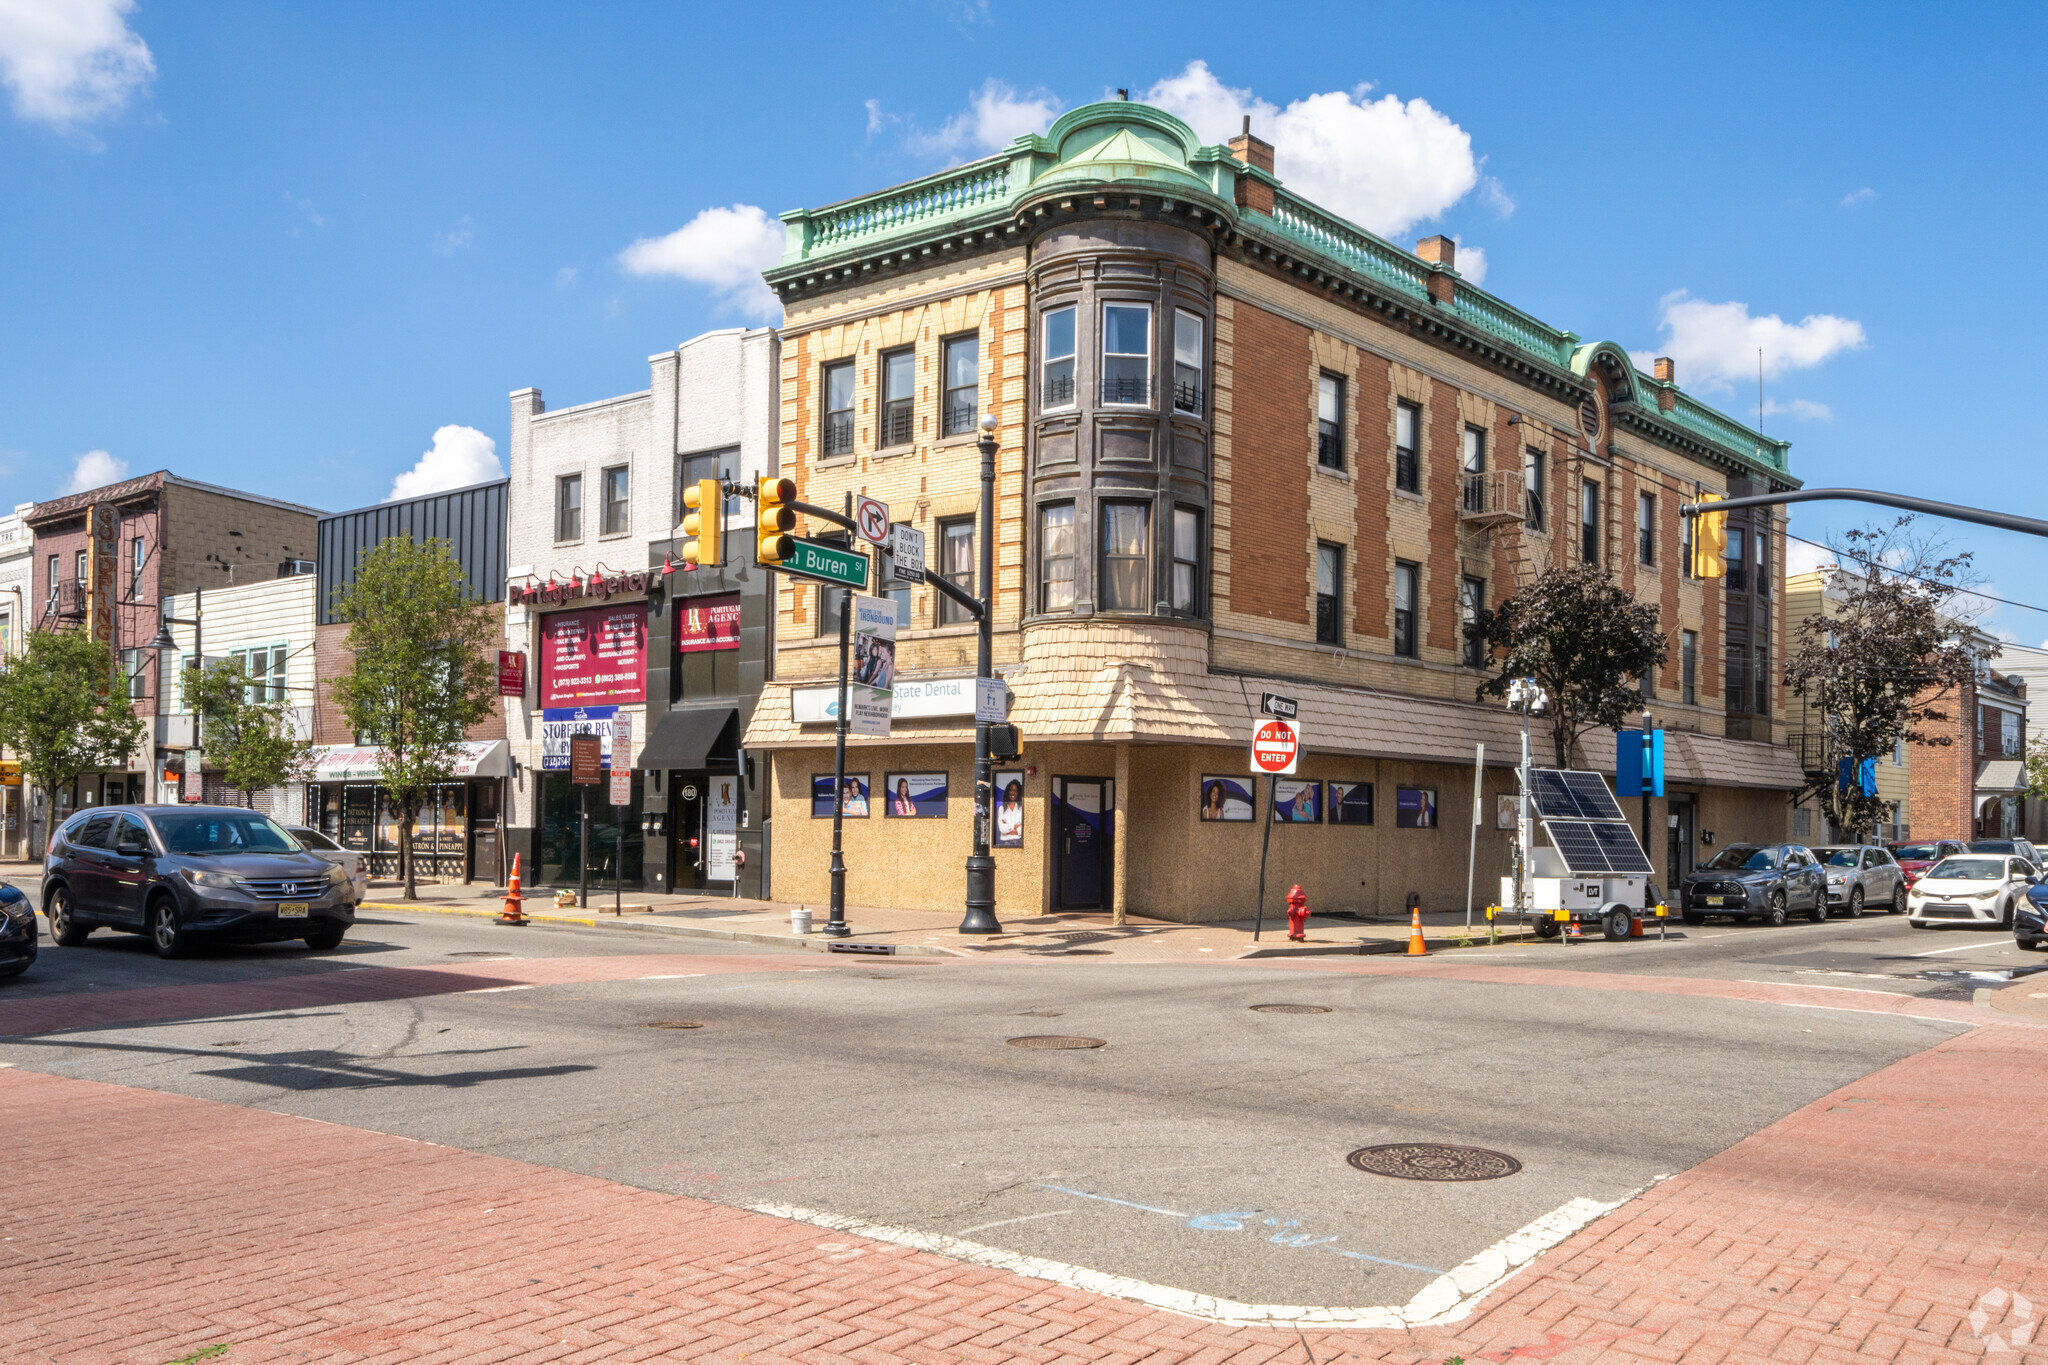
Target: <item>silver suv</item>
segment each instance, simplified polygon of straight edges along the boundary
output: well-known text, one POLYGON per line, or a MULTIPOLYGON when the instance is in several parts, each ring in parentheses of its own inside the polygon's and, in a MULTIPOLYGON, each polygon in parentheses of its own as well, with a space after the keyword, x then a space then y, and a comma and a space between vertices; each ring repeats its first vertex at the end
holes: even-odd
POLYGON ((1867 908, 1899 914, 1907 909, 1907 888, 1903 871, 1887 848, 1875 845, 1815 846, 1812 851, 1822 865, 1826 880, 1825 894, 1830 910, 1845 909, 1851 918, 1861 917, 1867 908))

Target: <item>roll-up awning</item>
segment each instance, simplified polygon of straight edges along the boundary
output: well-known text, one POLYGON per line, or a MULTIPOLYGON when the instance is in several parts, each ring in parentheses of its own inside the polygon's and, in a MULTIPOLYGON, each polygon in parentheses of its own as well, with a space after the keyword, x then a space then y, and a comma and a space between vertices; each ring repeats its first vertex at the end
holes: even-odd
POLYGON ((634 766, 644 770, 705 768, 710 760, 736 765, 738 755, 738 713, 735 707, 704 707, 673 710, 659 718, 634 766))
MULTIPOLYGON (((314 782, 377 781, 379 749, 375 746, 343 745, 316 745, 309 747, 308 754, 313 764, 308 780, 314 782)), ((502 777, 508 774, 507 746, 503 740, 465 741, 458 745, 452 772, 455 779, 502 777)))

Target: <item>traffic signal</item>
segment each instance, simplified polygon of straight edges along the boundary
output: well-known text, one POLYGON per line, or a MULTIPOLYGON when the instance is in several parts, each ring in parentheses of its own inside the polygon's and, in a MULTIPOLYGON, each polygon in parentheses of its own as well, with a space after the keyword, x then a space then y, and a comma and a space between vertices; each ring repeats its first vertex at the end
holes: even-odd
MULTIPOLYGON (((1701 579, 1718 579, 1725 576, 1725 555, 1727 543, 1727 512, 1701 512, 1694 519, 1692 576, 1701 579)), ((1721 494, 1701 493, 1698 500, 1702 503, 1722 501, 1721 494)))
POLYGON ((797 489, 792 479, 763 475, 757 482, 757 520, 756 563, 772 567, 779 565, 795 551, 793 533, 796 523, 796 513, 791 505, 796 499, 797 489))
POLYGON ((1019 727, 1006 723, 989 725, 988 730, 988 746, 991 760, 997 762, 1014 762, 1022 757, 1022 748, 1019 727))
POLYGON ((721 481, 715 478, 704 478, 685 488, 683 498, 686 511, 682 525, 684 535, 692 540, 683 547, 680 557, 686 565, 697 567, 719 567, 723 559, 721 526, 722 494, 721 481))

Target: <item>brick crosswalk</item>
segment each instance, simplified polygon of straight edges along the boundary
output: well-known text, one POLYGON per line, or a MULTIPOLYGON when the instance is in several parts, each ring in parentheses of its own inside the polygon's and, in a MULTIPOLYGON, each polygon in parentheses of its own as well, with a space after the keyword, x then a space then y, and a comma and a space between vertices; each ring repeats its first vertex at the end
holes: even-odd
POLYGON ((2048 1095, 2041 1030, 2002 1022, 1954 1038, 1827 1097, 1652 1190, 1553 1249, 1453 1327, 1347 1334, 1225 1327, 775 1217, 460 1150, 218 1103, 12 1070, 0 1071, 0 1127, 16 1157, 0 1209, 4 1359, 79 1365, 158 1365, 225 1342, 223 1362, 580 1361, 1113 1363, 1158 1365, 1473 1361, 1968 1361, 2031 1358, 2021 1299, 2048 1305, 2048 1095))

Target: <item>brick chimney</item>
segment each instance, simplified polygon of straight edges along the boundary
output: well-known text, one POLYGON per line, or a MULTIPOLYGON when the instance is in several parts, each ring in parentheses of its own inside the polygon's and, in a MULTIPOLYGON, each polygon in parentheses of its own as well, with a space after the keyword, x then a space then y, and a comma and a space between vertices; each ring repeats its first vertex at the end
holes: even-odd
MULTIPOLYGON (((1415 252, 1425 262, 1441 265, 1447 271, 1455 271, 1455 242, 1449 237, 1439 234, 1417 241, 1415 252)), ((1455 299, 1455 281, 1451 275, 1443 272, 1431 272, 1427 284, 1430 295, 1438 304, 1449 306, 1455 299)))
MULTIPOLYGON (((1245 115, 1242 135, 1229 140, 1227 146, 1232 156, 1247 166, 1270 173, 1274 170, 1273 146, 1251 134, 1251 115, 1245 115)), ((1271 215, 1273 207, 1273 192, 1270 184, 1248 177, 1237 177, 1234 198, 1237 205, 1271 215)))
MULTIPOLYGON (((1669 357, 1656 357, 1653 363, 1654 378, 1662 385, 1675 385, 1675 361, 1669 357)), ((1675 407, 1676 395, 1672 388, 1667 387, 1658 389, 1657 398, 1660 411, 1671 412, 1675 407)))

